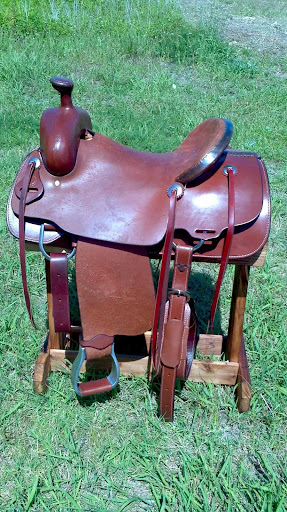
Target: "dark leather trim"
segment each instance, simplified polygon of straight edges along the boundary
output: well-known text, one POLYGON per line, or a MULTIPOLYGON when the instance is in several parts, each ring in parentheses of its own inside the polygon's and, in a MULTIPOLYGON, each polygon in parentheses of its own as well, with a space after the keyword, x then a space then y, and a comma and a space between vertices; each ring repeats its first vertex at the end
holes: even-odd
POLYGON ((176 181, 178 181, 184 184, 188 183, 192 181, 200 176, 210 169, 216 162, 220 157, 223 152, 227 147, 231 139, 233 131, 233 126, 231 122, 225 119, 223 119, 225 122, 225 131, 222 136, 220 140, 209 153, 208 153, 194 166, 192 168, 176 177, 176 181))

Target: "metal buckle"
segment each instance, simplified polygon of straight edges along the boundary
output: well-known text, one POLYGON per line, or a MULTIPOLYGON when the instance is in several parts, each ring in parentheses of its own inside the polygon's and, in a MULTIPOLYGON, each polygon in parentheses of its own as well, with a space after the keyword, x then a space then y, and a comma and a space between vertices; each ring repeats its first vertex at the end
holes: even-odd
MULTIPOLYGON (((73 387, 75 391, 78 396, 82 396, 79 386, 78 382, 80 371, 82 365, 86 359, 86 352, 85 348, 80 345, 78 354, 72 366, 71 371, 71 379, 73 387)), ((112 367, 110 374, 106 377, 110 383, 112 389, 116 387, 118 383, 120 374, 120 370, 118 361, 115 354, 114 347, 114 342, 111 346, 112 367)))
POLYGON ((175 289, 170 289, 168 292, 168 298, 170 295, 183 296, 187 298, 187 301, 190 301, 191 297, 190 295, 187 291, 183 290, 175 289))
MULTIPOLYGON (((43 223, 40 227, 39 242, 39 247, 40 251, 45 258, 49 261, 51 260, 51 259, 48 253, 45 251, 43 242, 44 240, 44 225, 43 223)), ((76 247, 74 247, 70 254, 67 255, 67 260, 69 260, 74 256, 76 251, 76 247)))

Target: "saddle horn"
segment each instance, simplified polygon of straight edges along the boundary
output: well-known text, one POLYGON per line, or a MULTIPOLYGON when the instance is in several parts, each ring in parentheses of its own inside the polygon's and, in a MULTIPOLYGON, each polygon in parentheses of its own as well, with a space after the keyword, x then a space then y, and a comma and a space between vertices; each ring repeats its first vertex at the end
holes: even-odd
POLYGON ((73 106, 71 95, 74 85, 72 80, 60 77, 52 77, 50 81, 52 85, 61 95, 61 106, 45 110, 40 121, 40 148, 43 162, 47 170, 52 174, 56 176, 62 176, 71 172, 75 166, 80 139, 86 131, 92 129, 91 119, 87 111, 73 106))

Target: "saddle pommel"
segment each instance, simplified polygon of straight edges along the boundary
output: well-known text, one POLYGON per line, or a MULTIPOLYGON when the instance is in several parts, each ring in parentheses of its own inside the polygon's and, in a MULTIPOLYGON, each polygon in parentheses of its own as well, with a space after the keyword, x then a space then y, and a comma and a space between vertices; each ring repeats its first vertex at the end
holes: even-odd
POLYGON ((91 130, 92 126, 90 116, 85 110, 73 106, 71 95, 74 85, 71 80, 59 77, 52 77, 50 81, 52 85, 61 95, 61 104, 59 107, 48 109, 43 113, 40 124, 40 148, 44 165, 51 174, 58 176, 62 176, 71 172, 74 168, 76 162, 80 138, 84 137, 86 130, 91 130))
POLYGON ((73 107, 71 95, 74 85, 73 81, 71 80, 60 77, 53 77, 49 80, 55 90, 56 89, 60 94, 61 96, 61 106, 64 107, 73 107))

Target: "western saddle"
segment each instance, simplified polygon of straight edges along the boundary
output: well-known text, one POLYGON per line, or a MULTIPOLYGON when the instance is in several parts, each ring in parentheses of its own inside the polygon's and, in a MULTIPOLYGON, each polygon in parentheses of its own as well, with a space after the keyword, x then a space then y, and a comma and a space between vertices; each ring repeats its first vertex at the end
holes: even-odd
POLYGON ((111 390, 117 386, 120 372, 114 345, 115 335, 136 336, 152 329, 151 354, 154 374, 160 376, 160 413, 167 421, 173 419, 174 396, 176 379, 187 380, 190 371, 198 337, 195 310, 188 288, 192 259, 196 255, 208 261, 221 263, 211 308, 209 328, 212 330, 221 285, 228 263, 243 261, 259 253, 267 242, 270 224, 268 180, 265 167, 258 154, 231 150, 228 146, 232 135, 233 125, 225 119, 208 119, 195 128, 174 152, 159 154, 138 151, 122 145, 103 135, 93 132, 88 112, 73 106, 71 97, 73 81, 55 76, 50 83, 61 94, 61 106, 44 111, 40 125, 40 147, 26 157, 19 170, 9 197, 7 215, 9 231, 19 239, 22 276, 26 304, 31 320, 34 324, 27 284, 25 257, 25 243, 38 243, 41 251, 49 261, 49 276, 51 287, 53 318, 55 332, 69 333, 71 329, 68 282, 68 260, 76 253, 76 281, 81 323, 79 350, 71 371, 74 390, 82 397, 111 390), (112 365, 108 377, 80 383, 79 373, 83 362, 100 358, 111 355, 112 365), (149 258, 161 258, 161 266, 156 295, 149 258), (66 251, 54 252, 58 240, 65 237, 66 251), (169 275, 172 262, 172 281, 169 287, 169 275))

